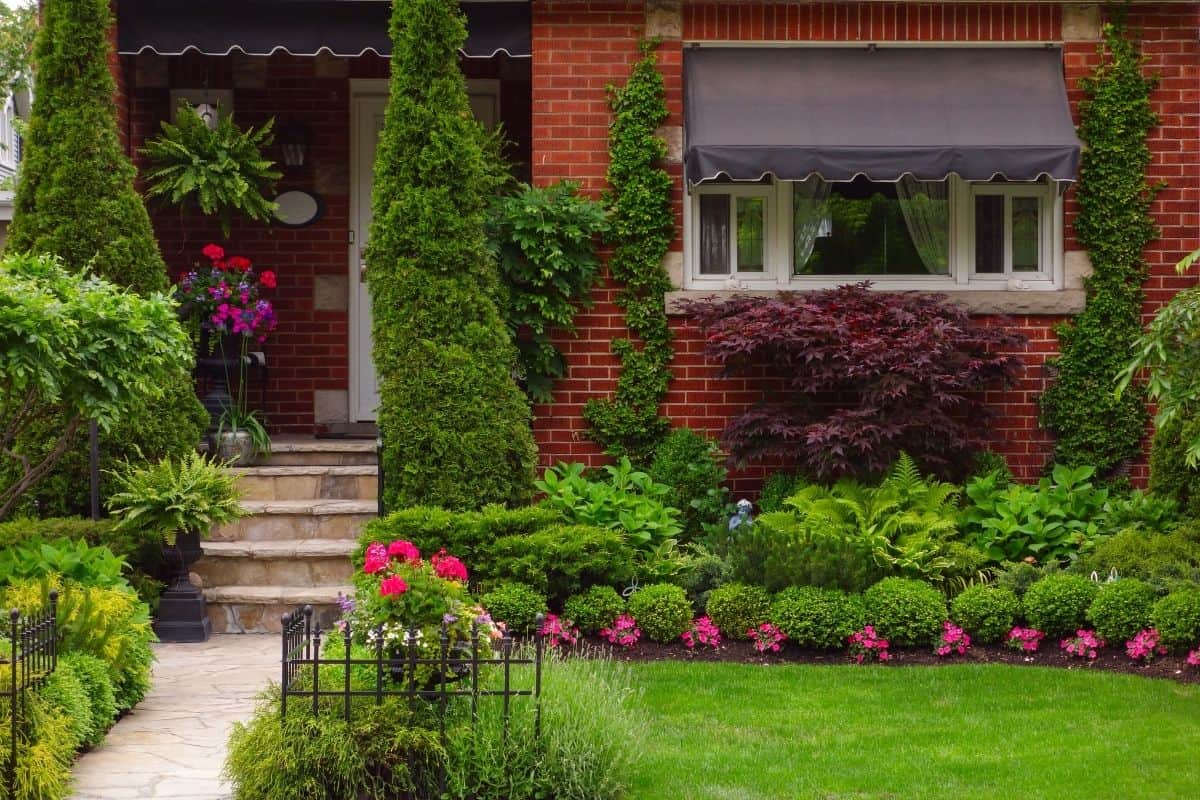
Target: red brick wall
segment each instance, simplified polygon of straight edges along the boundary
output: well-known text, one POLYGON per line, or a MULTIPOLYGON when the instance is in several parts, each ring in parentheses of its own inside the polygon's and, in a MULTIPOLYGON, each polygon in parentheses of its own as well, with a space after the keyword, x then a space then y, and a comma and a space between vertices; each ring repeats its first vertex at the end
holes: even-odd
MULTIPOLYGON (((534 0, 534 178, 544 185, 567 177, 594 192, 604 187, 607 111, 604 88, 627 75, 645 19, 643 3, 576 0, 534 0)), ((682 40, 763 41, 1060 41, 1064 14, 1058 4, 896 3, 683 3, 682 40)), ((1146 253, 1154 275, 1147 285, 1147 314, 1189 280, 1176 278, 1170 266, 1200 241, 1200 3, 1141 7, 1130 17, 1131 26, 1145 37, 1150 70, 1163 78, 1152 99, 1163 120, 1151 143, 1155 156, 1150 178, 1169 181, 1171 187, 1159 195, 1153 210, 1164 234, 1146 253)), ((552 406, 538 407, 535 429, 545 463, 568 459, 597 463, 603 456, 586 438, 580 412, 587 399, 613 391, 617 365, 609 351, 609 340, 622 333, 622 316, 608 284, 597 292, 597 307, 580 317, 580 337, 563 342, 571 366, 552 406)), ((1038 477, 1052 452, 1052 437, 1037 427, 1037 398, 1049 381, 1044 359, 1058 350, 1053 328, 1062 318, 1024 315, 1007 321, 1027 335, 1024 376, 1013 390, 988 393, 986 400, 996 411, 992 447, 1004 454, 1020 478, 1038 477)), ((718 434, 729 417, 764 396, 761 381, 721 378, 704 357, 702 339, 693 327, 674 319, 676 338, 675 377, 663 411, 673 422, 718 434)), ((667 125, 681 125, 682 65, 680 40, 666 41, 658 51, 672 116, 667 125)), ((1095 41, 1065 43, 1068 86, 1075 112, 1081 95, 1076 82, 1097 63, 1095 41)), ((736 489, 749 489, 768 470, 752 469, 739 474, 736 489)), ((1068 195, 1066 249, 1076 249, 1070 225, 1078 207, 1068 195)), ((681 210, 682 184, 678 166, 674 166, 677 215, 681 210)), ((1144 478, 1144 465, 1136 465, 1135 476, 1144 478)))

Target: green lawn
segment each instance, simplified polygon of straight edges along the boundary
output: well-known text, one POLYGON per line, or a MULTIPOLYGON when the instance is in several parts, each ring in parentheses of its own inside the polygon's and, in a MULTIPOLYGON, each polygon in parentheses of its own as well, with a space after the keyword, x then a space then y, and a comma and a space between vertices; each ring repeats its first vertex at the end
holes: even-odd
POLYGON ((632 675, 644 695, 648 729, 631 796, 643 800, 756 800, 771 798, 904 798, 1073 799, 1200 798, 1200 687, 1108 673, 985 665, 961 665, 936 668, 823 667, 661 662, 635 665, 632 675))

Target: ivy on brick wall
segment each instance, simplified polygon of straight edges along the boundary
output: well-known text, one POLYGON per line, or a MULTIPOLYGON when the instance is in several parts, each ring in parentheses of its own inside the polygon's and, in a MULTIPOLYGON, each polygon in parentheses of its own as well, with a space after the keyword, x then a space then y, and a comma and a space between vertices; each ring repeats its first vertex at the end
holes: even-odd
POLYGON ((1086 98, 1081 105, 1080 137, 1085 142, 1078 193, 1080 211, 1074 223, 1077 238, 1090 255, 1094 273, 1087 281, 1087 305, 1075 321, 1058 326, 1061 355, 1054 363, 1058 378, 1040 399, 1042 423, 1057 435, 1056 459, 1062 463, 1096 465, 1102 472, 1110 471, 1137 456, 1148 417, 1142 388, 1133 387, 1119 397, 1114 394, 1114 379, 1126 364, 1133 344, 1141 332, 1140 314, 1147 271, 1142 252, 1159 233, 1149 211, 1156 188, 1147 184, 1146 171, 1152 159, 1146 136, 1158 122, 1149 99, 1157 80, 1143 75, 1144 62, 1139 43, 1127 33, 1122 16, 1105 26, 1099 67, 1081 82, 1086 98))
POLYGON ((615 116, 609 138, 610 164, 607 175, 611 189, 606 199, 611 211, 611 227, 607 241, 614 248, 609 263, 612 278, 623 286, 616 301, 625 309, 627 328, 640 342, 630 338, 616 339, 611 346, 621 363, 621 373, 613 397, 590 400, 583 411, 592 437, 612 455, 626 455, 645 464, 670 425, 658 412, 671 379, 670 366, 673 352, 663 297, 672 286, 662 263, 674 234, 674 218, 671 206, 671 178, 661 166, 667 147, 655 131, 668 118, 663 80, 656 67, 655 42, 641 43, 642 58, 636 62, 626 85, 620 88, 610 88, 610 104, 615 116))

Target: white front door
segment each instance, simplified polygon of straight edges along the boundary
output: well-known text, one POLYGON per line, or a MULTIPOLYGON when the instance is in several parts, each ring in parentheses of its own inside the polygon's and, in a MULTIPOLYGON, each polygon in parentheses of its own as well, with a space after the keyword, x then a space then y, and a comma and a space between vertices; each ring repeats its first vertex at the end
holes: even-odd
MULTIPOLYGON (((351 108, 351 231, 349 249, 350 287, 350 381, 349 400, 350 422, 374 422, 379 401, 379 387, 372 356, 371 319, 371 303, 365 275, 365 256, 372 214, 373 169, 376 149, 383 126, 387 97, 387 80, 353 81, 351 108)), ((499 80, 468 80, 468 90, 471 108, 476 117, 490 129, 499 122, 499 80)))

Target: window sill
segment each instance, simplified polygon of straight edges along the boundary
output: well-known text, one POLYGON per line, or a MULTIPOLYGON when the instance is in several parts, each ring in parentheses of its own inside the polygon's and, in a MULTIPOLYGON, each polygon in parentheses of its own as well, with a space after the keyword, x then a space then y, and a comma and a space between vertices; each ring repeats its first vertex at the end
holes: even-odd
MULTIPOLYGON (((941 292, 953 301, 964 306, 973 314, 995 314, 1045 316, 1075 315, 1083 311, 1087 293, 1081 289, 1043 290, 1012 290, 952 289, 941 292)), ((777 298, 783 294, 803 294, 811 290, 791 290, 784 292, 777 290, 702 290, 680 290, 668 292, 665 297, 667 314, 673 316, 683 316, 678 302, 711 299, 727 299, 738 296, 777 298)))

